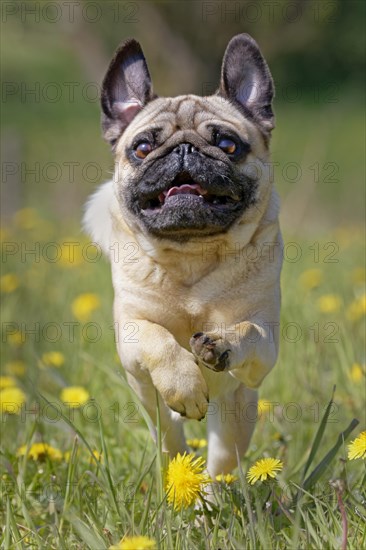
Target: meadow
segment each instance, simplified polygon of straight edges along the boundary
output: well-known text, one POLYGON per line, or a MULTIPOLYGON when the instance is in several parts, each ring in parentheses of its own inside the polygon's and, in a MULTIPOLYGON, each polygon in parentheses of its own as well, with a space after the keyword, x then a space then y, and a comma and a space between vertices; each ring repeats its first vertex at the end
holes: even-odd
MULTIPOLYGON (((2 266, 0 284, 2 307, 0 495, 1 549, 23 549, 226 550, 339 549, 358 550, 366 547, 365 444, 355 442, 365 430, 365 366, 364 143, 363 98, 360 92, 364 51, 361 26, 365 9, 363 2, 263 2, 263 17, 253 21, 254 2, 234 2, 242 11, 232 17, 228 2, 166 2, 81 2, 35 2, 36 16, 25 2, 4 2, 1 65, 4 86, 1 127, 3 148, 1 211, 2 266), (285 239, 279 360, 261 387, 257 426, 248 451, 232 477, 216 482, 216 505, 207 506, 201 499, 179 510, 172 504, 166 480, 172 464, 150 438, 145 412, 127 385, 114 340, 110 267, 79 229, 83 203, 96 185, 110 177, 114 163, 108 146, 101 140, 98 90, 111 55, 120 41, 131 35, 141 40, 158 94, 202 93, 207 84, 217 85, 223 51, 229 38, 240 32, 251 32, 265 53, 276 84, 276 125, 271 146, 275 182, 282 200, 281 219, 285 239), (272 479, 249 481, 248 474, 257 462, 269 457, 282 463, 272 479), (70 18, 66 8, 75 4, 75 18, 70 18), (95 5, 102 11, 102 17, 94 21, 95 5), (273 3, 275 19, 266 15, 273 3), (54 17, 57 7, 63 17, 54 17)), ((205 423, 186 422, 186 431, 194 456, 206 458, 205 423)))
MULTIPOLYGON (((365 462, 360 458, 349 461, 347 445, 365 429, 364 405, 365 371, 362 341, 364 326, 365 300, 362 232, 358 226, 339 227, 315 240, 300 240, 285 234, 285 259, 282 280, 283 300, 279 364, 261 386, 257 427, 251 445, 234 478, 217 482, 217 505, 212 508, 190 506, 177 510, 167 501, 165 478, 169 459, 151 442, 143 409, 127 386, 116 352, 111 314, 112 294, 109 267, 94 246, 76 230, 60 234, 60 228, 31 208, 19 210, 2 232, 3 258, 6 267, 1 278, 3 360, 0 397, 2 410, 1 482, 2 548, 111 548, 141 548, 132 541, 117 546, 122 538, 140 535, 148 537, 150 548, 175 549, 338 548, 358 549, 365 546, 365 462), (249 484, 245 474, 257 460, 267 457, 279 459, 284 466, 274 479, 249 484)), ((192 452, 205 458, 205 423, 186 423, 186 435, 191 439, 192 452)))

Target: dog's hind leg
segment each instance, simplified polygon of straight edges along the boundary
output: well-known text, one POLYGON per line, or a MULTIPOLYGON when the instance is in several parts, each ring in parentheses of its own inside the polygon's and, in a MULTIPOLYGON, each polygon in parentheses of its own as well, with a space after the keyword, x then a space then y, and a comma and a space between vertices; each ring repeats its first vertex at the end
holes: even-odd
POLYGON ((137 381, 131 373, 126 373, 129 385, 133 388, 139 399, 150 417, 152 422, 149 428, 152 436, 155 442, 157 441, 157 395, 159 400, 159 407, 161 434, 163 451, 167 451, 172 459, 178 452, 182 454, 186 451, 189 452, 185 439, 183 427, 184 419, 177 413, 171 410, 163 401, 151 381, 149 374, 145 374, 144 380, 137 381))
POLYGON ((255 426, 257 415, 257 391, 250 389, 241 384, 238 388, 230 394, 226 394, 215 400, 210 402, 210 409, 207 416, 208 442, 208 455, 207 468, 210 475, 214 478, 218 474, 231 472, 238 464, 236 456, 243 457, 247 449, 255 426))

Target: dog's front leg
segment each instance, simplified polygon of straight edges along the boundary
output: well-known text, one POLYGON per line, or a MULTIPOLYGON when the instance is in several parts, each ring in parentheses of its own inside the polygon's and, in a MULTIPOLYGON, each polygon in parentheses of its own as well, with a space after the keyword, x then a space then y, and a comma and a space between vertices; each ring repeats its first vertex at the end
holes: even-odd
POLYGON ((206 415, 208 403, 208 389, 200 368, 196 363, 192 353, 181 347, 169 331, 160 325, 146 320, 125 319, 116 323, 118 334, 118 349, 123 366, 134 378, 137 382, 145 380, 148 372, 153 384, 168 407, 182 416, 199 420, 206 415), (134 327, 134 337, 126 336, 126 328, 134 327))
POLYGON ((199 364, 218 372, 227 371, 250 388, 257 388, 276 362, 278 351, 278 323, 265 323, 245 321, 225 330, 225 332, 217 331, 204 333, 200 332, 194 334, 190 340, 191 349, 199 364))

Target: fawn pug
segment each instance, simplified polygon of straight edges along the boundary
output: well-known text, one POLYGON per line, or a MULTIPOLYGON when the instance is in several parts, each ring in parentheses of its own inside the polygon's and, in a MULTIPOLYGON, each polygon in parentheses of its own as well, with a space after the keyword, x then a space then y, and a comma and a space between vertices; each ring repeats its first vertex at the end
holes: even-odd
POLYGON ((280 303, 280 274, 282 262, 282 243, 278 220, 279 204, 269 169, 269 142, 274 123, 272 104, 274 88, 269 69, 255 41, 249 35, 241 34, 229 41, 223 60, 220 84, 215 95, 204 97, 189 94, 171 98, 159 97, 153 92, 149 71, 139 43, 129 39, 116 51, 103 82, 101 102, 103 135, 112 144, 116 170, 114 180, 104 184, 88 201, 84 221, 87 231, 110 258, 114 290, 114 316, 118 333, 118 352, 129 381, 155 424, 158 398, 164 447, 172 455, 186 450, 182 417, 199 420, 207 416, 208 442, 208 470, 212 476, 232 470, 237 464, 237 457, 246 451, 255 424, 258 387, 277 360, 280 303))

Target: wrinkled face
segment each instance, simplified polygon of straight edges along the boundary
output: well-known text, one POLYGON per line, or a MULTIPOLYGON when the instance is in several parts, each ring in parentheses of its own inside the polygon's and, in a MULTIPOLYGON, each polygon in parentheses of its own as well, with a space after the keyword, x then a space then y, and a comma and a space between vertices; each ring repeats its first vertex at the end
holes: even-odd
POLYGON ((120 201, 139 224, 152 235, 180 240, 201 235, 210 235, 227 231, 235 221, 242 217, 244 212, 259 200, 260 171, 253 169, 257 165, 256 154, 261 153, 262 157, 266 154, 265 141, 255 126, 227 101, 220 97, 201 98, 197 96, 182 96, 174 99, 157 99, 151 102, 134 120, 116 147, 116 156, 121 168, 118 175, 118 193, 120 201))
POLYGON ((241 34, 230 41, 223 59, 220 86, 216 95, 205 97, 189 95, 172 98, 158 98, 153 92, 148 68, 140 46, 135 40, 130 40, 121 45, 111 62, 102 86, 102 124, 105 138, 111 143, 115 151, 117 168, 116 175, 117 194, 125 220, 146 233, 163 238, 183 241, 191 238, 216 234, 225 232, 253 208, 259 208, 269 184, 263 169, 268 157, 268 145, 270 132, 274 125, 271 104, 274 92, 271 75, 255 41, 249 35, 241 34))

